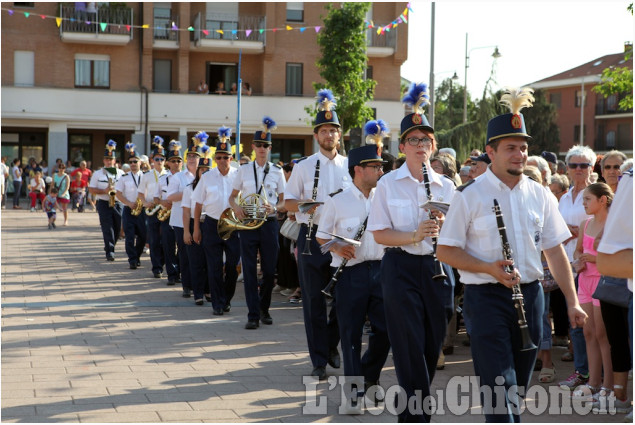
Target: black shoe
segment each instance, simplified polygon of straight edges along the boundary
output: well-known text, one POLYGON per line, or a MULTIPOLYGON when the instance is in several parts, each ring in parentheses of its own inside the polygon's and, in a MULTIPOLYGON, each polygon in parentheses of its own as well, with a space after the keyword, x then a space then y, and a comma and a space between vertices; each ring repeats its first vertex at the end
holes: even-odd
POLYGON ((135 270, 133 269, 137 269, 137 264, 135 263, 130 263, 129 268, 135 270))
POLYGON ((452 355, 454 351, 454 346, 444 346, 442 350, 444 355, 452 355))
POLYGON ((53 228, 54 229, 56 229, 56 226, 54 222, 52 222, 51 225, 53 228))
POLYGON ((259 326, 259 321, 257 320, 250 320, 246 323, 245 328, 246 329, 257 329, 259 326))
POLYGON ((227 304, 223 309, 223 311, 228 313, 229 311, 230 313, 231 308, 231 304, 227 304))
POLYGON ((161 278, 163 277, 162 272, 157 272, 153 273, 154 278, 161 278))
POLYGON ((328 363, 331 367, 336 368, 340 368, 341 362, 339 353, 337 349, 337 348, 330 350, 329 355, 328 363))
POLYGON ((141 263, 138 259, 136 262, 136 266, 138 267, 141 266, 141 263))
POLYGON ((470 337, 471 336, 467 335, 467 340, 463 340, 462 343, 463 346, 470 347, 471 345, 470 337))
POLYGON ((311 376, 314 376, 319 378, 319 380, 326 380, 327 376, 326 372, 326 368, 323 366, 319 366, 314 368, 311 374, 311 376))
POLYGON ((273 320, 272 318, 268 312, 261 312, 261 322, 266 325, 271 325, 273 324, 273 320))
POLYGON ((115 258, 113 254, 110 254, 106 256, 107 261, 112 262, 116 261, 115 260, 115 258))
POLYGON ((214 309, 213 310, 213 315, 220 316, 224 314, 222 309, 220 308, 216 308, 214 309))
POLYGON ((184 298, 189 298, 191 295, 191 290, 189 289, 183 289, 182 296, 184 298))
POLYGON ((174 286, 176 283, 174 279, 168 279, 167 284, 167 286, 174 286))
POLYGON ((211 295, 205 294, 204 296, 206 301, 211 303, 212 301, 211 295))
POLYGON ((173 280, 177 283, 182 283, 182 282, 180 277, 177 277, 173 280))
POLYGON ((204 305, 204 300, 202 299, 196 299, 195 302, 195 304, 200 306, 204 305))

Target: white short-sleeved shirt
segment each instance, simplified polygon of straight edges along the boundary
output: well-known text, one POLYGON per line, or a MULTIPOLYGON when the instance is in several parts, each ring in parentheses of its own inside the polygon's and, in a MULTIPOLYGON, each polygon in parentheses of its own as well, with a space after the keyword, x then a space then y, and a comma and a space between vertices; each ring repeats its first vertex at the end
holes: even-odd
MULTIPOLYGON (((578 193, 574 203, 572 196, 572 191, 571 189, 561 197, 558 206, 559 210, 567 225, 578 226, 585 220, 592 217, 586 214, 583 204, 583 191, 578 193)), ((573 239, 564 245, 565 251, 567 255, 569 262, 573 262, 573 254, 575 250, 577 242, 577 239, 573 239)))
MULTIPOLYGON (((328 198, 323 207, 320 225, 316 234, 318 238, 330 240, 332 236, 326 233, 327 232, 352 239, 356 236, 357 232, 368 216, 375 189, 371 190, 368 198, 353 184, 345 190, 328 198)), ((371 233, 364 231, 361 240, 361 245, 355 249, 355 257, 347 262, 346 266, 349 267, 367 261, 382 260, 384 246, 376 243, 371 233)), ((331 267, 339 267, 343 258, 332 252, 331 267)))
POLYGON ((12 173, 13 181, 22 181, 22 174, 18 175, 21 170, 20 169, 17 165, 14 165, 12 168, 12 173))
MULTIPOLYGON (((112 174, 107 171, 103 168, 101 168, 93 173, 89 184, 89 188, 102 189, 107 189, 109 186, 109 178, 111 178, 116 186, 117 181, 124 175, 123 171, 117 168, 116 170, 116 174, 112 174)), ((109 194, 97 194, 96 197, 97 200, 109 201, 109 194)))
POLYGON ((193 197, 193 184, 189 183, 183 190, 183 196, 181 202, 181 208, 186 207, 190 209, 190 218, 194 218, 195 207, 196 203, 193 197))
POLYGON ((44 179, 40 178, 39 182, 36 183, 36 179, 32 178, 31 177, 30 182, 31 191, 40 192, 44 192, 45 190, 45 183, 44 179))
MULTIPOLYGON (((331 161, 319 151, 318 152, 295 164, 290 178, 286 186, 285 199, 298 200, 305 200, 312 199, 316 164, 319 159, 320 167, 317 191, 316 201, 320 202, 324 202, 328 199, 328 195, 341 189, 345 189, 352 184, 350 175, 348 171, 348 159, 344 156, 337 154, 331 161)), ((297 222, 304 224, 308 224, 309 214, 297 212, 295 214, 297 222)), ((313 224, 319 225, 322 207, 318 207, 314 215, 313 224)))
POLYGON ((202 205, 202 213, 211 218, 218 220, 223 211, 230 207, 229 202, 229 198, 232 192, 234 181, 239 173, 236 168, 230 167, 227 175, 223 176, 217 167, 203 174, 192 196, 195 202, 202 205))
MULTIPOLYGON (((428 200, 427 191, 424 182, 420 182, 412 176, 405 162, 400 168, 385 175, 379 180, 371 207, 367 230, 372 231, 390 229, 407 232, 414 232, 422 221, 429 219, 429 213, 420 207, 428 200)), ((452 181, 436 173, 432 168, 427 166, 432 200, 442 202, 449 203, 454 195, 455 187, 452 181)), ((411 244, 400 246, 404 251, 416 255, 430 255, 433 251, 432 243, 430 238, 426 238, 417 245, 411 244)))
MULTIPOLYGON (((168 197, 174 194, 183 192, 186 186, 194 180, 194 175, 186 169, 185 170, 178 172, 169 179, 169 183, 167 195, 168 197)), ((179 227, 183 228, 183 220, 182 201, 177 201, 172 203, 172 207, 169 224, 174 227, 179 227)))
MULTIPOLYGON (((239 168, 237 176, 233 181, 233 190, 241 191, 241 196, 244 197, 256 193, 260 190, 260 195, 265 196, 270 204, 274 206, 278 203, 278 194, 284 194, 286 183, 281 167, 268 162, 262 167, 254 161, 243 165, 239 168), (264 172, 267 167, 267 163, 269 169, 266 178, 264 172), (254 168, 256 172, 257 182, 254 177, 254 168)), ((271 217, 276 216, 273 213, 271 217)))
MULTIPOLYGON (((486 172, 456 193, 452 201, 438 240, 438 244, 461 248, 471 255, 483 261, 490 262, 503 259, 502 244, 494 210, 494 198, 498 201, 502 214, 508 239, 513 253, 514 263, 521 275, 521 283, 528 283, 543 277, 543 268, 541 260, 541 250, 553 248, 571 236, 564 220, 559 212, 556 199, 548 194, 543 186, 523 175, 519 183, 511 189, 495 176, 489 167, 486 172)), ((491 275, 484 273, 476 273, 459 270, 462 282, 466 284, 477 284, 490 283, 494 280, 491 275)))
POLYGON ((159 197, 159 178, 168 172, 163 169, 160 173, 153 169, 142 175, 141 181, 138 188, 138 192, 143 194, 147 202, 152 202, 155 197, 159 197))
POLYGON ((156 196, 160 198, 162 200, 167 200, 167 194, 169 183, 173 177, 176 173, 172 173, 168 171, 168 172, 164 174, 159 178, 158 193, 156 196))
MULTIPOLYGON (((618 185, 614 199, 611 205, 604 229, 602 238, 597 251, 608 254, 613 254, 620 251, 633 248, 633 178, 631 172, 623 175, 618 185)), ((631 291, 633 290, 633 279, 628 279, 628 286, 631 291)))
POLYGON ((127 200, 131 202, 135 202, 138 196, 138 187, 140 183, 141 178, 143 174, 140 170, 136 173, 129 172, 125 174, 119 179, 115 185, 115 191, 121 191, 124 196, 127 200))

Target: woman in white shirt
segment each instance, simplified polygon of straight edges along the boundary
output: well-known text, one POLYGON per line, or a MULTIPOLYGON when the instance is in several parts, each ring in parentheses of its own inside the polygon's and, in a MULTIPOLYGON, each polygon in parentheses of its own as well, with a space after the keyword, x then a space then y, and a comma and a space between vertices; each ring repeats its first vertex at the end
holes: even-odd
POLYGON ((12 161, 12 170, 11 170, 13 181, 14 190, 13 205, 13 209, 21 209, 19 204, 19 200, 22 183, 22 169, 20 168, 21 160, 17 158, 12 161))
POLYGON ((36 209, 36 201, 42 202, 46 195, 46 185, 41 172, 37 171, 34 175, 34 178, 30 179, 30 183, 28 186, 29 192, 29 196, 31 200, 31 212, 34 212, 36 209))

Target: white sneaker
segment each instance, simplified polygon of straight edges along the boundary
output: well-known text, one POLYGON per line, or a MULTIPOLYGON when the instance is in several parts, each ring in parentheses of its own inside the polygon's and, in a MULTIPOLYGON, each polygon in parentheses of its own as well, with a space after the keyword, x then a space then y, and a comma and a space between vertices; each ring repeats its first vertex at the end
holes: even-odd
POLYGON ((35 212, 36 210, 33 206, 30 210, 31 212, 35 212))
POLYGON ((276 284, 273 289, 272 292, 273 293, 280 293, 283 289, 284 288, 276 284))
POLYGON ((633 410, 631 409, 629 413, 625 416, 623 422, 628 423, 632 423, 633 421, 633 410))
POLYGON ((628 413, 631 409, 631 401, 628 399, 624 401, 617 399, 612 391, 608 394, 605 394, 598 397, 598 400, 594 401, 592 405, 593 407, 592 412, 598 414, 605 414, 628 413))
POLYGON ((581 385, 576 388, 573 392, 571 396, 572 400, 594 402, 594 396, 601 390, 586 384, 585 385, 581 385))
POLYGON ((286 297, 288 297, 292 295, 295 291, 294 289, 284 289, 280 291, 280 294, 286 297))

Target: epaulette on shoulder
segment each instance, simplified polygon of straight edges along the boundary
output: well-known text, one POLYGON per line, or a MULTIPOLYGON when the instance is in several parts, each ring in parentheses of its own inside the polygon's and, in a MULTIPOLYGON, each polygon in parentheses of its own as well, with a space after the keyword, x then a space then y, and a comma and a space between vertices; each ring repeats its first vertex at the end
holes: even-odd
POLYGON ((130 173, 124 173, 122 177, 124 177, 128 175, 130 173))
POLYGON ((444 174, 442 174, 442 176, 449 180, 453 185, 455 187, 457 186, 456 181, 450 177, 444 174))
POLYGON ((334 192, 328 195, 331 197, 335 197, 334 196, 340 193, 345 189, 341 188, 340 189, 335 192, 334 192))
POLYGON ((476 181, 477 180, 473 179, 455 189, 460 192, 461 192, 465 190, 465 189, 476 181))
POLYGON ((279 164, 275 163, 273 163, 273 166, 279 169, 283 169, 282 168, 279 164))
POLYGON ((296 164, 308 158, 307 156, 303 157, 302 157, 296 160, 296 164))
POLYGON ((633 168, 629 169, 631 170, 626 171, 626 174, 629 174, 632 178, 633 174, 633 168))
POLYGON ((142 172, 142 174, 146 174, 149 173, 150 170, 142 172))

